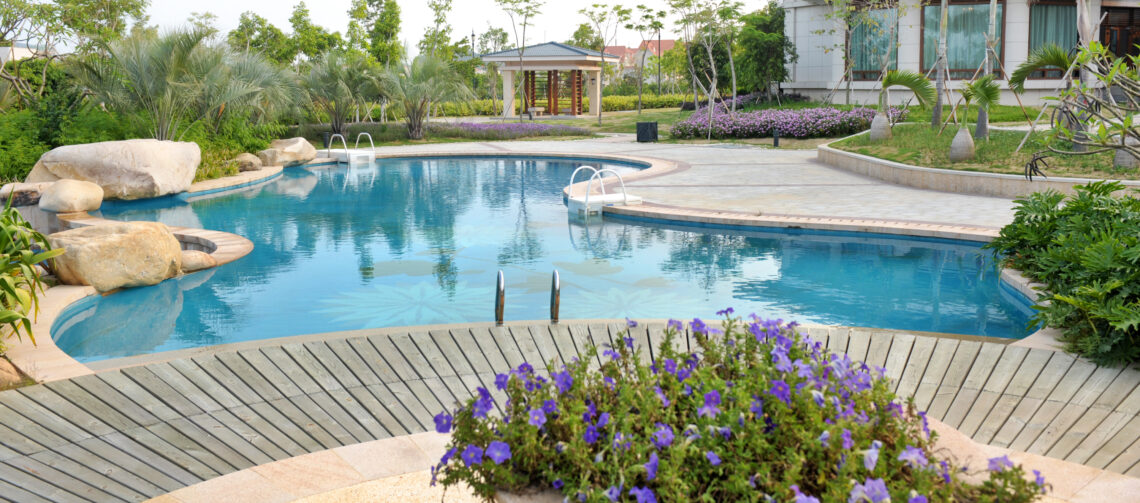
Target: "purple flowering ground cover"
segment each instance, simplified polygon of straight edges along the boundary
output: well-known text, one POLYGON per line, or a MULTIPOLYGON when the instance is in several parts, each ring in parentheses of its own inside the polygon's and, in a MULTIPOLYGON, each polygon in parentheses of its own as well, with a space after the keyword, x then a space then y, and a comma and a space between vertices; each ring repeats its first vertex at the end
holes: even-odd
MULTIPOLYGON (((781 137, 804 138, 845 136, 868 129, 876 111, 867 107, 844 110, 828 107, 793 109, 768 109, 756 111, 732 113, 720 107, 713 108, 711 137, 723 139, 730 138, 741 139, 771 137, 774 131, 778 131, 781 137)), ((709 132, 709 119, 706 108, 695 112, 687 118, 674 124, 671 130, 671 136, 677 139, 706 138, 709 132)), ((907 114, 907 109, 891 108, 888 113, 893 122, 904 121, 907 114)))
POLYGON ((722 332, 695 318, 689 325, 695 343, 691 352, 685 349, 681 322, 671 320, 653 362, 623 333, 614 347, 588 348, 581 358, 542 374, 527 362, 493 380, 502 401, 496 401, 489 389, 478 387, 475 397, 435 416, 436 431, 453 434, 447 452, 432 470, 432 484, 465 485, 489 501, 499 491, 558 491, 569 501, 655 503, 659 501, 899 502, 926 503, 938 501, 1029 502, 1040 496, 1047 486, 1038 472, 1031 476, 1004 456, 990 460, 986 471, 975 472, 968 483, 964 469, 934 455, 934 436, 912 402, 898 402, 881 370, 831 353, 820 342, 797 333, 794 325, 775 320, 733 318, 729 308, 722 332))
POLYGON ((594 134, 587 129, 570 126, 529 122, 495 122, 491 123, 431 123, 427 125, 427 133, 433 136, 455 138, 466 138, 488 140, 508 140, 528 137, 551 136, 590 136, 594 134))

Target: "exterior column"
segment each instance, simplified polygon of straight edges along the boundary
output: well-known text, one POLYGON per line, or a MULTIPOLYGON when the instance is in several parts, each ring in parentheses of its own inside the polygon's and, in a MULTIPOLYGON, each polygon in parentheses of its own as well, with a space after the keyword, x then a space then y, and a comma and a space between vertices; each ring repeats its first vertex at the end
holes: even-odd
POLYGON ((601 68, 594 70, 587 71, 589 82, 585 83, 588 92, 589 106, 589 114, 595 116, 598 114, 601 109, 602 79, 601 68))
POLYGON ((514 116, 513 107, 515 99, 514 86, 514 71, 510 70, 502 70, 501 73, 503 89, 503 109, 502 113, 503 117, 510 117, 514 116))

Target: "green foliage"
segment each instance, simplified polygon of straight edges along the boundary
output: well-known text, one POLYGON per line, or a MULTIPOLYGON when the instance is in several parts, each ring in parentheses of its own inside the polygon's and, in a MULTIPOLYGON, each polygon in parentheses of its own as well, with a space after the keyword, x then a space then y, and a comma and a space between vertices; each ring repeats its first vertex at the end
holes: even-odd
POLYGON ((251 11, 241 13, 238 26, 228 34, 227 41, 233 51, 247 51, 259 54, 281 66, 291 65, 297 54, 296 48, 282 31, 266 19, 251 11))
POLYGON ((334 52, 324 56, 315 63, 308 73, 302 76, 302 84, 307 92, 312 111, 326 117, 331 121, 333 131, 342 135, 349 116, 358 110, 363 114, 368 103, 379 99, 382 91, 380 71, 376 64, 364 56, 356 53, 334 52))
POLYGON ((566 44, 580 48, 595 49, 602 46, 602 41, 601 37, 589 23, 580 23, 572 35, 570 39, 565 42, 566 44))
POLYGON ((421 139, 423 135, 423 123, 430 106, 437 102, 455 102, 471 100, 474 96, 461 77, 445 62, 437 58, 421 55, 412 61, 389 68, 383 75, 383 86, 392 103, 403 109, 410 139, 421 139))
POLYGON ((968 108, 971 103, 975 103, 980 111, 982 109, 987 109, 999 103, 1000 99, 1000 88, 995 81, 995 75, 991 74, 982 76, 972 81, 964 83, 961 92, 963 98, 968 108))
POLYGON ((16 209, 9 206, 0 211, 0 331, 3 335, 0 339, 14 336, 21 337, 26 334, 31 341, 35 342, 32 326, 33 318, 38 311, 38 298, 44 285, 33 266, 62 254, 64 250, 60 249, 53 250, 44 236, 33 229, 24 219, 16 209))
POLYGON ((330 33, 323 27, 314 23, 310 17, 310 12, 303 1, 295 6, 289 20, 292 28, 290 41, 297 55, 302 56, 307 60, 314 60, 344 44, 339 32, 330 33))
POLYGON ((1114 192, 1125 189, 1122 183, 1101 181, 1076 188, 1076 194, 1067 197, 1053 191, 1036 193, 1018 201, 1014 221, 1002 229, 1000 236, 987 245, 1007 265, 1046 285, 1047 291, 1038 302, 1035 322, 1062 330, 1066 349, 1086 357, 1101 365, 1121 365, 1140 361, 1140 201, 1132 196, 1113 196, 1114 192))
POLYGON ((785 82, 789 77, 786 64, 795 62, 798 58, 794 43, 785 36, 784 26, 785 20, 785 10, 773 1, 763 9, 740 17, 743 24, 738 39, 738 54, 736 58, 741 90, 748 91, 766 91, 775 83, 785 82))
POLYGON ((431 473, 446 487, 463 484, 488 501, 498 492, 552 487, 568 499, 586 501, 792 501, 802 494, 825 502, 848 501, 923 501, 1032 502, 1044 491, 1044 482, 1027 480, 1023 469, 1004 457, 990 459, 991 471, 967 483, 952 460, 939 460, 933 448, 935 439, 912 401, 900 404, 884 371, 830 352, 822 343, 796 332, 795 325, 760 319, 747 322, 729 317, 722 334, 694 319, 690 344, 679 333, 681 322, 670 321, 652 362, 630 333, 618 333, 611 348, 588 347, 582 356, 560 366, 551 361, 544 376, 527 362, 495 378, 496 394, 479 387, 475 397, 435 416, 436 432, 452 433, 448 452, 431 473), (871 496, 873 486, 883 491, 871 496))
POLYGON ((370 53, 375 60, 386 66, 403 60, 404 49, 399 39, 400 23, 400 8, 396 0, 367 0, 369 16, 367 20, 368 34, 370 38, 370 53))
POLYGON ((1024 86, 1025 80, 1035 73, 1047 69, 1058 69, 1062 72, 1067 71, 1075 59, 1069 55, 1068 51, 1053 43, 1048 43, 1031 51, 1025 61, 1020 64, 1010 76, 1009 83, 1010 88, 1016 92, 1021 93, 1025 92, 1024 86))
POLYGON ((882 88, 884 91, 893 86, 905 87, 913 93, 920 107, 924 108, 935 100, 935 91, 931 82, 922 74, 918 72, 907 70, 890 70, 883 75, 882 84, 882 88))
POLYGON ((38 133, 43 126, 43 121, 31 110, 22 110, 0 115, 0 181, 5 182, 22 180, 42 154, 50 150, 51 146, 40 140, 38 133))

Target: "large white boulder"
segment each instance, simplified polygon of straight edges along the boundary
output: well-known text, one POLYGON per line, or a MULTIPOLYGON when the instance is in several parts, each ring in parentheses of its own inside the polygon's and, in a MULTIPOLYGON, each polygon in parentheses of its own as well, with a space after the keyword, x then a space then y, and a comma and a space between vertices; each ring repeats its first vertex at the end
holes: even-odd
POLYGON ((198 145, 192 142, 178 142, 143 139, 72 145, 55 148, 43 155, 26 178, 26 183, 49 182, 65 178, 92 182, 102 186, 106 199, 137 199, 154 197, 186 191, 192 182, 201 159, 201 153, 198 145))
POLYGON ((305 138, 299 137, 287 139, 275 140, 271 142, 270 149, 277 151, 276 158, 277 163, 287 167, 306 163, 316 158, 317 152, 315 148, 305 138))
POLYGON ((13 207, 36 205, 41 197, 43 191, 52 185, 53 182, 31 183, 14 182, 3 185, 0 189, 0 201, 7 205, 9 198, 13 207))
POLYGON ((153 222, 122 222, 77 228, 49 235, 50 245, 66 250, 64 254, 54 259, 55 274, 64 284, 89 285, 102 293, 120 288, 153 285, 180 274, 182 251, 179 241, 164 224, 153 222))
POLYGON ((99 209, 103 200, 104 192, 103 188, 97 184, 85 181, 68 179, 64 179, 53 183, 43 191, 38 204, 40 209, 58 213, 93 211, 99 209))

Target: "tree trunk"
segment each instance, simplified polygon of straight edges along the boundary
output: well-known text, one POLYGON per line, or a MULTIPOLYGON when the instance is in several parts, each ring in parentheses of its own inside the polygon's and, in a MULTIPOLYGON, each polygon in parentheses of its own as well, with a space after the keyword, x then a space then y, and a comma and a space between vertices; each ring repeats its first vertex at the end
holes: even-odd
POLYGON ((737 82, 737 77, 734 63, 733 52, 733 41, 731 35, 727 41, 727 46, 730 65, 732 84, 732 102, 731 109, 734 114, 736 110, 737 82))
MULTIPOLYGON (((851 63, 851 49, 849 43, 845 43, 844 70, 844 78, 846 82, 845 99, 845 104, 850 105, 852 97, 852 88, 853 66, 851 63)), ((852 30, 849 23, 846 30, 845 40, 850 40, 852 30)))
POLYGON ((648 46, 646 46, 646 50, 642 51, 641 61, 639 66, 638 77, 639 82, 638 89, 638 102, 637 111, 640 116, 642 110, 642 95, 643 91, 644 75, 643 76, 646 54, 648 51, 648 46))
MULTIPOLYGON (((987 40, 985 58, 983 62, 983 76, 992 74, 992 58, 996 58, 996 53, 994 49, 996 45, 996 16, 997 0, 990 0, 989 7, 989 28, 987 34, 987 40)), ((979 139, 988 138, 988 108, 979 106, 975 133, 975 137, 979 139)))
POLYGON ((943 97, 946 85, 947 68, 946 51, 947 51, 946 44, 948 25, 948 0, 942 0, 940 7, 940 18, 939 35, 937 53, 937 59, 935 64, 936 80, 936 99, 932 113, 931 128, 936 129, 941 127, 942 119, 943 97))

